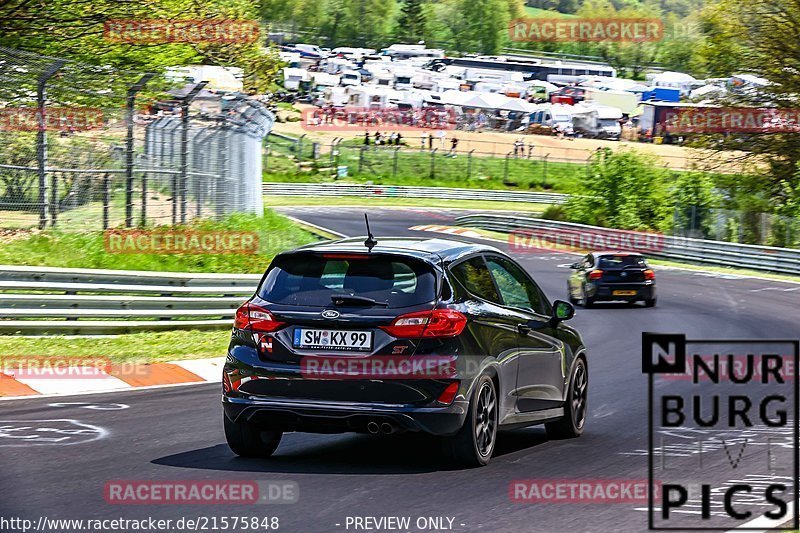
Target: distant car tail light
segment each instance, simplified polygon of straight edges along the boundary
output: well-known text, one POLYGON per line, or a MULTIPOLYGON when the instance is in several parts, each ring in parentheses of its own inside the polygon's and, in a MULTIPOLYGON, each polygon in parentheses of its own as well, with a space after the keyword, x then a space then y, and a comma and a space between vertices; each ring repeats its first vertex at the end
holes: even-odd
POLYGON ((452 403, 458 391, 459 386, 459 382, 453 382, 448 385, 440 395, 437 400, 440 403, 448 405, 452 403))
POLYGON ((602 270, 596 269, 589 272, 588 277, 589 280, 598 280, 602 278, 603 272, 602 270))
POLYGON ((270 332, 275 331, 285 326, 284 322, 277 321, 273 315, 267 310, 247 302, 237 309, 235 316, 234 327, 240 329, 250 328, 254 331, 263 332, 270 332))
POLYGON ((644 275, 644 279, 647 280, 654 280, 655 278, 655 273, 654 271, 650 269, 646 269, 643 273, 644 275))
POLYGON ((451 309, 435 309, 428 311, 411 313, 399 316, 388 326, 380 326, 385 331, 396 338, 445 337, 453 337, 459 335, 463 330, 467 322, 466 316, 459 312, 451 309))

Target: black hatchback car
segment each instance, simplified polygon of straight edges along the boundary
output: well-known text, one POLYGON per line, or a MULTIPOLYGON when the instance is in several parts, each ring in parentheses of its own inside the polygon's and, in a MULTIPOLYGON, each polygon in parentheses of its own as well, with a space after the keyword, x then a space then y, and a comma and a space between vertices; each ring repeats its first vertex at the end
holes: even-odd
POLYGON ((566 301, 550 302, 526 271, 498 249, 474 244, 442 239, 389 238, 368 249, 360 238, 311 245, 278 255, 267 270, 255 295, 238 309, 223 374, 224 429, 231 450, 241 456, 271 456, 285 431, 326 433, 353 432, 387 434, 410 431, 439 435, 447 450, 461 465, 487 465, 494 449, 498 429, 510 429, 545 423, 548 435, 560 438, 580 436, 586 419, 588 371, 585 347, 578 332, 562 323, 572 317, 575 309, 566 301))
POLYGON ((591 307, 596 301, 621 301, 632 303, 642 300, 647 308, 657 304, 655 273, 641 254, 625 252, 594 252, 588 254, 579 261, 571 265, 573 272, 567 283, 570 303, 580 303, 586 307, 591 307))

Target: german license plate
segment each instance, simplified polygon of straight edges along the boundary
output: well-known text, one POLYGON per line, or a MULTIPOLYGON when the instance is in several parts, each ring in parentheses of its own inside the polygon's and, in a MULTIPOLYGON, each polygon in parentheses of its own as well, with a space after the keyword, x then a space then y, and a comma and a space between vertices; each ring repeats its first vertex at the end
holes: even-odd
POLYGON ((303 349, 316 349, 350 351, 370 351, 372 347, 373 332, 369 331, 349 331, 322 329, 315 329, 297 328, 294 330, 293 347, 303 349))
POLYGON ((633 290, 614 290, 612 294, 615 296, 633 296, 637 294, 637 291, 633 290))

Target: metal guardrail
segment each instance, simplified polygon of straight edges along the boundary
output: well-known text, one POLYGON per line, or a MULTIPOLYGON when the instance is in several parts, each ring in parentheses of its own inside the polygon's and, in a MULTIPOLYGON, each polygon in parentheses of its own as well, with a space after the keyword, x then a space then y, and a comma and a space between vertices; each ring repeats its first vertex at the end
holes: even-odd
POLYGON ((121 333, 151 330, 180 329, 228 329, 238 306, 253 293, 261 276, 245 274, 222 274, 182 273, 13 266, 0 266, 0 334, 16 333, 37 334, 53 333, 73 334, 121 333))
POLYGON ((512 191, 477 189, 410 186, 376 185, 346 184, 341 183, 283 183, 269 182, 263 184, 263 191, 265 195, 285 196, 342 196, 423 198, 469 200, 480 200, 553 204, 563 204, 569 195, 557 193, 512 191))
MULTIPOLYGON (((800 249, 793 249, 765 246, 751 245, 664 235, 659 235, 642 252, 649 256, 673 260, 710 265, 739 268, 794 275, 800 274, 800 249)), ((632 232, 594 226, 517 216, 487 214, 462 216, 456 219, 456 224, 466 226, 508 233, 517 232, 523 234, 527 230, 534 230, 552 232, 555 237, 561 232, 573 237, 582 233, 597 240, 596 236, 607 236, 606 242, 614 240, 607 237, 630 235, 632 232)))

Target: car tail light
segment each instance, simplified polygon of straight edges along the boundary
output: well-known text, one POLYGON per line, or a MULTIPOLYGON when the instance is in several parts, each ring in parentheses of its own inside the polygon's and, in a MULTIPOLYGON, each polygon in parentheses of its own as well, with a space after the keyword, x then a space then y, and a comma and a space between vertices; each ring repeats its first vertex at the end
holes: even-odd
POLYGON ((655 273, 652 269, 647 269, 643 271, 645 281, 646 280, 654 280, 655 278, 655 273))
POLYGON ((467 322, 466 316, 459 312, 451 309, 435 309, 428 311, 411 313, 399 316, 388 326, 380 326, 385 331, 396 338, 443 337, 453 337, 459 335, 463 330, 467 322))
POLYGON ((598 280, 602 278, 603 272, 602 270, 596 269, 589 272, 588 277, 589 280, 598 280))
POLYGON ((285 326, 284 322, 277 321, 273 315, 267 310, 261 307, 252 304, 248 302, 244 304, 236 311, 234 325, 235 328, 240 329, 250 328, 254 331, 263 332, 270 332, 275 331, 285 326))
POLYGON ((440 395, 437 400, 439 402, 448 405, 452 403, 458 391, 459 386, 459 382, 453 382, 448 385, 440 395))

